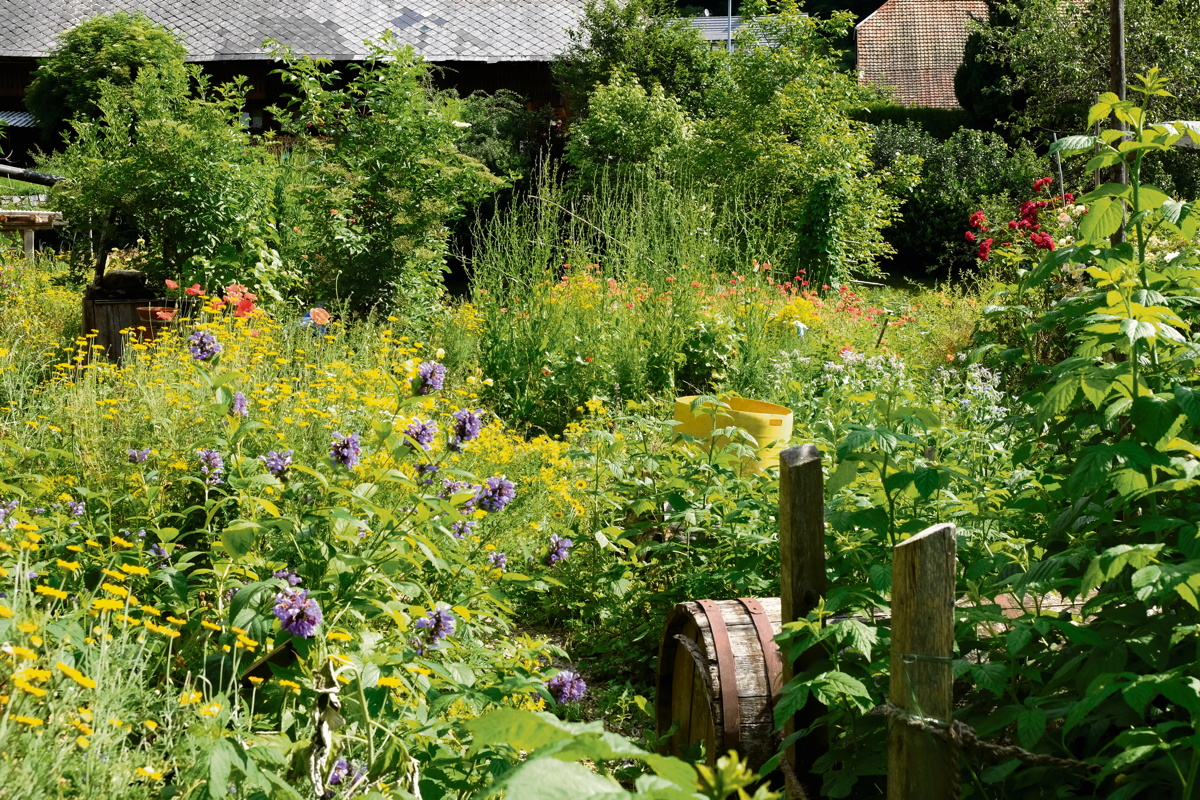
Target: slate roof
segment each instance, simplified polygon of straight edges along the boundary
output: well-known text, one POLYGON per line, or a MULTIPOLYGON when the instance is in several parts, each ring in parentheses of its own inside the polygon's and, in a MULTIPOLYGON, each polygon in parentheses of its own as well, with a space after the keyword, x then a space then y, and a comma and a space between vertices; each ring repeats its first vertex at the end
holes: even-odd
POLYGON ((390 30, 401 45, 410 45, 428 61, 548 61, 569 46, 567 30, 576 26, 583 13, 584 0, 315 0, 51 0, 0 0, 0 57, 44 57, 54 45, 57 34, 96 14, 138 10, 179 35, 189 50, 189 62, 236 61, 270 58, 260 47, 264 39, 273 38, 304 54, 336 60, 361 60, 367 52, 362 40, 378 38, 390 30))
POLYGON ((36 127, 32 113, 24 111, 6 110, 0 110, 0 121, 13 128, 31 128, 36 127))
POLYGON ((986 0, 888 0, 882 6, 855 26, 858 70, 863 81, 894 88, 898 101, 905 105, 950 108, 959 107, 954 90, 954 76, 961 61, 968 33, 967 22, 970 18, 985 20, 987 16, 986 0))
POLYGON ((743 24, 742 18, 739 14, 731 17, 725 16, 698 16, 688 18, 688 22, 695 28, 706 41, 717 43, 726 43, 730 24, 732 25, 732 30, 735 34, 743 24))

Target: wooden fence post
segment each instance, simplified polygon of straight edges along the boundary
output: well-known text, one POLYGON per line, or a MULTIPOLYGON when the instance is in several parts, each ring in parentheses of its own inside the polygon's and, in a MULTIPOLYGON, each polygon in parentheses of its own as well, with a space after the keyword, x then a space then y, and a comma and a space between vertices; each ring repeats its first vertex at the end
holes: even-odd
MULTIPOLYGON (((817 606, 827 589, 825 565, 824 493, 820 450, 810 444, 784 450, 780 455, 780 490, 779 509, 781 577, 781 622, 785 625, 804 617, 817 606)), ((788 757, 797 777, 803 779, 812 773, 812 763, 828 749, 824 731, 816 731, 789 748, 788 757)), ((808 705, 797 714, 784 731, 788 733, 808 727, 822 711, 819 703, 810 698, 808 705)), ((783 654, 783 678, 785 685, 796 673, 804 670, 820 652, 810 652, 800 656, 794 664, 783 654)), ((803 789, 788 782, 788 798, 805 797, 803 789)))
MULTIPOLYGON (((952 656, 954 636, 956 543, 956 527, 949 523, 936 525, 895 546, 893 568, 890 703, 902 712, 936 725, 946 725, 952 720, 952 656)), ((949 741, 893 717, 890 722, 887 778, 888 800, 957 800, 958 775, 957 752, 949 741)))

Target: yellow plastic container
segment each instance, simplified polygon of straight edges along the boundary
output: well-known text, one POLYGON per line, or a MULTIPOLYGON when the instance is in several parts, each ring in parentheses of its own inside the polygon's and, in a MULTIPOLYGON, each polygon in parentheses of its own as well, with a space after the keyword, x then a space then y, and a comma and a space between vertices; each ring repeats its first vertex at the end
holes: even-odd
MULTIPOLYGON (((793 412, 788 408, 767 402, 744 398, 730 398, 725 401, 729 407, 720 409, 716 416, 701 406, 693 413, 691 406, 696 395, 676 398, 673 417, 681 423, 675 428, 678 432, 709 440, 713 430, 735 426, 747 432, 756 442, 757 457, 744 459, 742 470, 743 475, 759 472, 769 466, 777 466, 780 453, 789 446, 793 424, 793 412)), ((720 448, 729 442, 728 437, 717 437, 716 443, 720 448)))

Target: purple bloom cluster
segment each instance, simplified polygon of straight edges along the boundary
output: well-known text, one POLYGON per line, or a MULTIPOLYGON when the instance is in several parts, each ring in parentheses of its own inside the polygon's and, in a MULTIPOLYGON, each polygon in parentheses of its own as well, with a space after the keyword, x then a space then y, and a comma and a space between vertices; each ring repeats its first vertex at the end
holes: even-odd
POLYGON ((147 448, 139 450, 132 448, 128 450, 128 459, 129 463, 138 464, 143 463, 148 460, 151 453, 151 449, 147 448))
POLYGON ((161 543, 155 543, 148 548, 148 552, 159 559, 158 568, 161 569, 169 565, 169 556, 165 549, 161 543))
POLYGON ((433 477, 439 470, 439 465, 430 463, 418 464, 417 470, 420 481, 423 485, 430 485, 433 481, 433 477))
POLYGON ((316 601, 308 597, 308 591, 292 588, 286 588, 275 597, 274 615, 279 619, 284 631, 303 638, 311 638, 322 619, 322 613, 316 601))
POLYGON ((573 540, 569 538, 564 538, 560 537, 556 534, 551 534, 550 541, 551 550, 548 556, 548 562, 551 566, 567 559, 570 548, 574 546, 573 540))
MULTIPOLYGON (((352 791, 367 773, 366 767, 361 765, 356 768, 347 760, 338 758, 331 770, 326 782, 328 786, 332 787, 346 785, 352 791)), ((326 790, 322 796, 323 800, 332 800, 336 795, 336 791, 331 788, 326 790)))
POLYGON ((224 468, 223 458, 217 451, 209 449, 202 449, 198 451, 201 463, 201 472, 207 476, 206 483, 210 485, 216 485, 222 483, 222 475, 224 468))
POLYGON ((483 488, 478 485, 445 478, 443 491, 438 494, 440 498, 448 500, 455 495, 469 491, 475 494, 466 500, 459 508, 460 513, 465 515, 473 512, 483 488))
POLYGON ((236 416, 248 417, 249 413, 249 402, 245 395, 241 392, 236 392, 233 397, 229 413, 236 416))
POLYGON ((422 653, 427 649, 437 649, 440 645, 441 641, 454 633, 456 619, 448 609, 436 608, 427 612, 426 616, 420 618, 413 624, 420 630, 417 637, 412 642, 418 653, 422 653))
POLYGON ((477 501, 480 507, 489 512, 496 512, 500 511, 515 498, 515 489, 513 483, 503 476, 487 478, 485 485, 477 496, 477 501))
POLYGON ((569 670, 562 670, 548 681, 546 686, 558 703, 564 704, 581 700, 587 689, 587 685, 577 673, 569 670))
MULTIPOLYGON (((16 524, 16 520, 10 519, 11 514, 15 511, 19 504, 19 500, 13 500, 5 502, 0 502, 0 524, 7 523, 10 527, 16 524)), ((41 513, 36 508, 33 513, 41 513)))
POLYGON ((294 572, 286 568, 284 569, 273 571, 273 577, 287 582, 289 586, 294 587, 298 585, 302 582, 302 578, 294 572))
POLYGON ((404 430, 405 435, 412 439, 425 451, 429 451, 436 436, 438 429, 436 422, 429 420, 422 420, 418 418, 414 418, 408 427, 404 430))
POLYGON ((72 516, 83 516, 86 510, 86 502, 81 500, 79 501, 67 501, 66 505, 72 516))
POLYGON ((193 359, 204 361, 208 360, 220 353, 223 348, 212 332, 197 330, 191 336, 189 340, 191 344, 190 351, 193 359))
POLYGON ((443 364, 436 362, 424 362, 417 368, 419 383, 416 390, 418 395, 428 395, 443 388, 446 374, 446 369, 443 364))
POLYGON ((492 566, 502 571, 506 570, 507 566, 507 561, 505 553, 501 552, 494 552, 489 554, 488 559, 491 565, 492 566))
POLYGON ((461 409, 451 414, 455 421, 455 425, 448 444, 449 449, 456 452, 461 452, 464 444, 478 438, 482 429, 482 409, 471 410, 467 409, 461 409))
POLYGON ((265 455, 258 456, 263 463, 270 474, 282 480, 287 479, 287 474, 292 464, 292 458, 293 450, 288 450, 281 452, 272 450, 265 455))
POLYGON ((340 432, 336 432, 332 435, 334 440, 331 451, 331 461, 335 466, 340 464, 348 469, 352 469, 359 463, 361 456, 361 446, 358 436, 354 433, 343 437, 340 432))
POLYGON ((462 520, 452 523, 450 530, 451 535, 460 540, 464 540, 468 535, 472 534, 477 524, 477 520, 462 520))

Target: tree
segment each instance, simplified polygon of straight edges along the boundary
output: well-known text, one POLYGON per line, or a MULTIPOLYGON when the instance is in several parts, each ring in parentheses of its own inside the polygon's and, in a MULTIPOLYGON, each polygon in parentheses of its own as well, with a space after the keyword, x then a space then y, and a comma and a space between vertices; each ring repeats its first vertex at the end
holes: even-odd
POLYGON ((69 129, 67 123, 73 116, 95 117, 98 113, 102 82, 127 87, 133 84, 141 67, 153 66, 162 76, 181 81, 185 89, 184 64, 186 50, 172 33, 140 12, 132 14, 120 11, 110 15, 95 16, 60 34, 57 45, 49 56, 41 62, 27 93, 26 104, 44 135, 57 142, 69 129))
POLYGON ((672 96, 691 114, 702 114, 707 107, 707 96, 712 87, 724 78, 720 51, 715 51, 686 20, 679 19, 673 5, 655 0, 589 0, 580 28, 571 32, 572 46, 556 59, 552 68, 556 81, 576 110, 583 111, 597 87, 622 76, 632 78, 646 88, 661 86, 665 94, 672 96))
MULTIPOLYGON (((1027 133, 1043 128, 1064 132, 1072 130, 1076 120, 1084 116, 1098 94, 1109 89, 1108 0, 1063 3, 1056 0, 998 0, 987 23, 979 26, 978 62, 993 67, 993 75, 981 94, 1014 98, 1007 122, 1016 132, 1027 133)), ((1128 79, 1159 64, 1171 77, 1173 98, 1157 98, 1152 114, 1161 119, 1194 119, 1200 116, 1200 62, 1195 57, 1196 42, 1200 40, 1200 17, 1186 0, 1126 0, 1126 51, 1128 79)))

